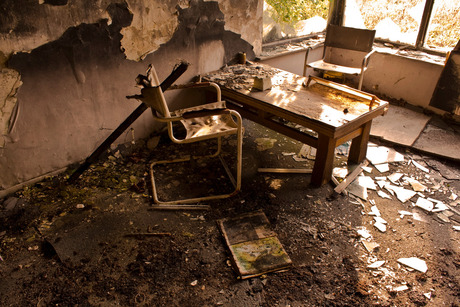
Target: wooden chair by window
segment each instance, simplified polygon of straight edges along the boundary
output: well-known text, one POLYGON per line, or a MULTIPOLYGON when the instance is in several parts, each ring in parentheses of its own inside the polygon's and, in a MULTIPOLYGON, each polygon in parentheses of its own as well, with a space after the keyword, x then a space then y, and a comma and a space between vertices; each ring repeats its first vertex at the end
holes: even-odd
POLYGON ((373 44, 376 30, 361 29, 339 26, 330 24, 327 29, 322 59, 309 63, 308 59, 310 51, 322 45, 322 43, 313 47, 309 47, 306 52, 305 58, 303 75, 306 76, 307 68, 311 68, 315 70, 339 72, 343 74, 359 76, 358 90, 361 90, 364 73, 367 69, 370 56, 375 50, 373 50, 373 44))

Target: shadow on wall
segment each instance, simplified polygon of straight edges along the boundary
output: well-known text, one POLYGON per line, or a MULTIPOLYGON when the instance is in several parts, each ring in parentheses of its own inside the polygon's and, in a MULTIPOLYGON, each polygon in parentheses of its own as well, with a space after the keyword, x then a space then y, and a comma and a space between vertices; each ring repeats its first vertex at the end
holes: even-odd
MULTIPOLYGON (((206 2, 199 0, 190 2, 190 8, 177 7, 179 24, 171 40, 164 44, 142 62, 127 60, 121 48, 121 29, 131 24, 133 16, 126 2, 109 4, 107 10, 112 20, 110 26, 105 18, 96 23, 82 24, 70 28, 58 39, 34 49, 30 53, 22 52, 12 55, 7 63, 8 67, 16 70, 20 73, 23 83, 17 95, 21 110, 15 127, 11 133, 12 143, 7 143, 0 158, 0 189, 5 189, 67 166, 84 159, 122 122, 137 105, 127 101, 123 98, 133 91, 137 74, 144 72, 148 63, 154 63, 160 75, 166 75, 179 60, 184 59, 192 64, 185 78, 217 68, 230 61, 239 52, 246 52, 249 59, 255 58, 252 45, 241 39, 241 35, 225 30, 223 14, 220 10, 218 2, 206 2)), ((147 137, 153 127, 151 117, 145 116, 134 123, 136 138, 147 137)), ((131 141, 125 138, 116 143, 131 141)))

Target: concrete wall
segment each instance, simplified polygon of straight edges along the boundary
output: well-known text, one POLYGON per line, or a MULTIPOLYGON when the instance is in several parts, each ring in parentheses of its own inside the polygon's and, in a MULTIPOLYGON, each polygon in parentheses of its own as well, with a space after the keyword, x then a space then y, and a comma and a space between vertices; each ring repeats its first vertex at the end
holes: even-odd
MULTIPOLYGON (((84 159, 138 106, 137 102, 125 99, 126 95, 138 93, 134 80, 138 73, 144 73, 149 63, 154 64, 162 81, 181 59, 192 64, 178 82, 185 82, 195 75, 217 69, 231 60, 239 52, 246 52, 250 60, 261 49, 262 0, 223 0, 215 1, 193 0, 99 0, 3 0, 0 5, 0 196, 23 183, 43 175, 63 168, 70 164, 84 159)), ((136 138, 145 137, 151 132, 154 124, 147 112, 132 125, 136 138)), ((131 133, 125 133, 116 143, 131 142, 131 133)), ((182 103, 172 101, 176 106, 182 103)))
MULTIPOLYGON (((443 65, 421 60, 414 59, 393 54, 384 51, 380 51, 371 55, 369 67, 364 76, 363 90, 376 94, 382 97, 388 97, 396 99, 400 99, 412 105, 428 109, 442 115, 444 111, 428 106, 435 87, 441 73, 443 65)), ((296 52, 285 55, 261 60, 272 66, 302 75, 305 52, 296 52)), ((309 55, 309 61, 319 60, 322 55, 322 50, 319 48, 309 55)), ((306 74, 315 74, 310 68, 306 74)))

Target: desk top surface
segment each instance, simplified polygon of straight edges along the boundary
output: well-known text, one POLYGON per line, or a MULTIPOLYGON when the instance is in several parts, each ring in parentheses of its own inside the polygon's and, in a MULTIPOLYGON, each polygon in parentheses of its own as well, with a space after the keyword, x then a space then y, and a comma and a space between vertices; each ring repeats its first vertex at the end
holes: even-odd
POLYGON ((224 94, 232 93, 246 96, 260 108, 270 111, 290 112, 298 116, 332 127, 337 128, 357 120, 367 114, 376 113, 383 114, 389 102, 383 101, 372 95, 355 89, 322 79, 314 78, 306 85, 308 78, 262 64, 255 64, 251 65, 235 65, 226 67, 218 71, 212 72, 203 77, 207 80, 219 84, 224 94), (255 89, 253 85, 255 77, 271 79, 272 88, 262 91, 255 89))

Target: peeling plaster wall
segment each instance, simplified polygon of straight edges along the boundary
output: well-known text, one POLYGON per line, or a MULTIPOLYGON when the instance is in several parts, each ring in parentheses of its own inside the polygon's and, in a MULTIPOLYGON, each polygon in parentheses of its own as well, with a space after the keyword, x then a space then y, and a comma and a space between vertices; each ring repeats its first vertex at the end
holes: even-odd
POLYGON ((249 42, 253 42, 255 54, 260 54, 262 49, 262 41, 261 34, 263 30, 263 1, 247 1, 231 0, 229 1, 222 1, 220 4, 223 14, 224 12, 225 29, 237 33, 242 33, 242 38, 249 42), (257 31, 253 30, 257 28, 257 31))
MULTIPOLYGON (((259 8, 262 4, 261 0, 249 0, 231 4, 235 1, 171 0, 162 1, 142 0, 135 1, 93 0, 4 0, 0 5, 0 80, 2 87, 0 94, 0 128, 5 141, 0 149, 0 196, 16 186, 84 159, 95 150, 108 135, 138 106, 138 102, 127 100, 124 96, 138 93, 134 80, 139 73, 144 73, 149 63, 155 64, 160 79, 166 78, 180 60, 187 60, 191 65, 178 82, 186 82, 195 75, 217 69, 233 59, 238 52, 246 52, 250 60, 255 57, 254 48, 261 40, 261 33, 255 34, 248 32, 258 32, 259 26, 250 27, 246 19, 249 8, 259 8), (17 119, 13 128, 11 118, 17 119), (227 20, 231 20, 232 26, 227 26, 227 20), (10 114, 17 112, 17 118, 10 114)), ((144 113, 132 126, 136 138, 147 137, 158 124, 153 121, 149 111, 144 113)), ((171 109, 182 106, 184 102, 169 94, 171 109)), ((129 129, 117 140, 117 144, 131 141, 131 134, 129 129)))

